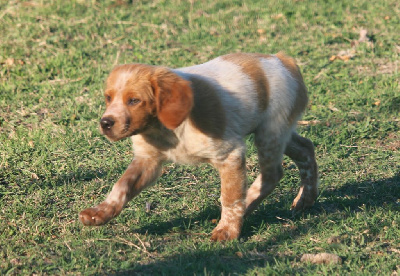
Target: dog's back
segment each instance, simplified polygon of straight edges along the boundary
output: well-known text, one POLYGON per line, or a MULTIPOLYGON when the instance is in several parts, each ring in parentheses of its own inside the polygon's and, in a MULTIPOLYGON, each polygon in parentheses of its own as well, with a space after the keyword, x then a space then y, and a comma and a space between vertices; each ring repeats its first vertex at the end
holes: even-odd
POLYGON ((298 68, 292 59, 280 53, 273 55, 250 54, 238 53, 219 57, 203 64, 172 70, 177 74, 194 83, 192 87, 195 98, 195 102, 193 112, 194 116, 193 120, 200 120, 206 113, 209 119, 216 122, 218 135, 223 135, 221 129, 225 129, 224 138, 235 136, 242 137, 247 134, 254 132, 260 122, 266 120, 274 124, 275 131, 280 132, 280 128, 295 124, 297 120, 305 108, 307 101, 307 92, 298 68), (196 117, 196 113, 202 114, 196 117), (220 117, 225 115, 225 119, 220 117))

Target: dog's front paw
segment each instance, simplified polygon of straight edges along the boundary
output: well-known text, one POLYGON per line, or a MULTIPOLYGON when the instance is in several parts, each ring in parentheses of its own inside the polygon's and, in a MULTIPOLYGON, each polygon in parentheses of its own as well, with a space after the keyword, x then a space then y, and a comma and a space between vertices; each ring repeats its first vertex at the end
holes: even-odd
POLYGON ((88 208, 84 210, 79 213, 79 219, 84 225, 89 226, 97 226, 102 225, 106 223, 118 214, 116 211, 116 207, 105 202, 104 202, 92 208, 88 208))
POLYGON ((318 193, 316 189, 311 189, 307 191, 302 187, 301 187, 299 192, 292 204, 291 209, 294 214, 309 208, 313 206, 318 195, 318 193))
POLYGON ((213 241, 220 241, 233 240, 238 238, 240 234, 240 228, 235 227, 232 225, 227 224, 223 224, 220 222, 217 226, 212 232, 211 239, 213 241))

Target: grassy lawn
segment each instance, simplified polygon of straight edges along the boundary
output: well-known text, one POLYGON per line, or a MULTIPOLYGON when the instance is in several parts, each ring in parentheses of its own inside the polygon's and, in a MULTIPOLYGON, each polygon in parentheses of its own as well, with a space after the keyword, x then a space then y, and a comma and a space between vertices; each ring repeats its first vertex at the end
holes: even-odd
MULTIPOLYGON (((10 1, 0 0, 0 275, 126 274, 151 275, 299 275, 328 274, 398 275, 400 271, 400 29, 400 2, 396 0, 308 1, 167 0, 141 1, 66 1, 56 0, 10 1), (98 132, 98 121, 105 107, 102 91, 105 78, 115 64, 137 62, 178 67, 201 63, 222 54, 241 51, 248 52, 275 53, 281 50, 294 57, 301 67, 310 96, 309 106, 299 126, 299 133, 314 141, 321 176, 320 195, 313 209, 293 217, 289 209, 298 189, 299 176, 295 165, 288 159, 284 160, 284 176, 279 186, 245 222, 240 241, 213 244, 209 239, 220 211, 218 175, 212 167, 205 165, 197 167, 168 164, 157 185, 145 191, 131 202, 118 218, 103 227, 85 228, 78 220, 78 211, 101 202, 133 158, 129 139, 112 144, 98 132), (342 257, 342 264, 310 264, 299 260, 304 253, 332 253, 342 257), (146 202, 151 204, 151 210, 146 212, 146 202)), ((248 139, 248 178, 253 181, 259 172, 251 135, 248 139)))

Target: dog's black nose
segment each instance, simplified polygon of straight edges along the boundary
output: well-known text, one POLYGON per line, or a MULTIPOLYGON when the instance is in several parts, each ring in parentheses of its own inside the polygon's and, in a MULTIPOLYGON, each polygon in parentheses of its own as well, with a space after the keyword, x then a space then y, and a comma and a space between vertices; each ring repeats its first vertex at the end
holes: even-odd
POLYGON ((100 120, 100 124, 103 129, 107 130, 112 129, 110 128, 114 125, 115 121, 111 118, 109 117, 105 117, 100 120))

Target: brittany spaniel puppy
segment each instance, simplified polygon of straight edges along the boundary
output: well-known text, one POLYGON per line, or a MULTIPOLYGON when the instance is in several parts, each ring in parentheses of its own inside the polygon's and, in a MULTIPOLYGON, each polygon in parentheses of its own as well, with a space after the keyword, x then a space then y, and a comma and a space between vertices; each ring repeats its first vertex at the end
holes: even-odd
POLYGON ((294 60, 281 53, 274 55, 237 53, 221 56, 203 64, 177 69, 141 64, 128 64, 115 67, 107 79, 105 92, 106 110, 100 122, 102 133, 113 142, 128 137, 132 139, 134 151, 134 158, 124 174, 115 184, 105 201, 94 207, 83 210, 78 216, 83 225, 102 225, 118 215, 129 201, 147 187, 155 183, 161 173, 163 163, 167 161, 192 164, 207 162, 213 165, 219 172, 221 179, 221 201, 222 209, 221 218, 210 239, 219 241, 235 239, 239 237, 244 217, 256 208, 263 199, 273 191, 283 174, 281 163, 284 154, 290 157, 299 168, 301 179, 300 190, 292 205, 293 211, 298 211, 313 205, 318 193, 317 188, 318 174, 313 145, 311 141, 298 135, 295 130, 297 122, 307 105, 307 91, 301 74, 294 60), (245 137, 251 133, 255 134, 255 145, 257 146, 260 174, 248 189, 247 184, 245 157, 245 137))

